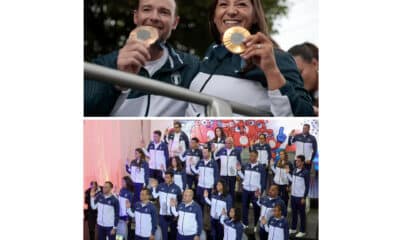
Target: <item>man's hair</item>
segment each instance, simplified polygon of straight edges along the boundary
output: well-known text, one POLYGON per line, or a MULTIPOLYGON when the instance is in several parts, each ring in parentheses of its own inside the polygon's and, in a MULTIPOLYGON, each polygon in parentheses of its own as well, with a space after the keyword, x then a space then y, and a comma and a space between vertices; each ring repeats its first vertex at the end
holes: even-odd
POLYGON ((146 188, 142 188, 141 191, 145 191, 146 193, 146 195, 151 196, 151 192, 150 189, 146 188))
POLYGON ((306 127, 310 128, 310 124, 306 124, 308 123, 304 124, 303 126, 308 126, 306 127))
POLYGON ((209 148, 209 147, 205 145, 205 146, 202 147, 203 150, 208 150, 206 151, 211 152, 211 148, 209 148))
POLYGON ((156 130, 152 133, 154 134, 158 134, 157 135, 161 136, 162 134, 160 130, 156 130))
POLYGON ((106 181, 105 184, 109 184, 111 189, 112 187, 113 189, 113 183, 110 181, 106 181))
POLYGON ((260 135, 259 133, 259 137, 264 136, 262 137, 266 138, 266 134, 262 133, 260 135))
POLYGON ((299 159, 303 162, 305 162, 305 156, 303 155, 298 155, 295 157, 299 159))
POLYGON ((306 62, 311 63, 312 59, 316 59, 318 62, 319 58, 319 51, 317 46, 311 43, 307 42, 297 45, 294 46, 287 51, 294 57, 299 56, 305 60, 306 62))
MULTIPOLYGON (((183 4, 178 2, 180 2, 179 0, 175 0, 175 16, 178 16, 179 10, 178 8, 179 4, 183 4)), ((134 10, 138 10, 140 4, 140 0, 136 0, 138 1, 135 1, 134 6, 134 10)))
POLYGON ((182 127, 182 125, 179 121, 175 121, 174 123, 174 127, 176 125, 178 125, 180 129, 182 127))
POLYGON ((194 137, 190 140, 197 142, 195 143, 199 143, 199 139, 197 137, 194 137))
POLYGON ((173 175, 175 174, 171 171, 169 170, 165 172, 165 175, 169 175, 171 177, 175 176, 173 175))

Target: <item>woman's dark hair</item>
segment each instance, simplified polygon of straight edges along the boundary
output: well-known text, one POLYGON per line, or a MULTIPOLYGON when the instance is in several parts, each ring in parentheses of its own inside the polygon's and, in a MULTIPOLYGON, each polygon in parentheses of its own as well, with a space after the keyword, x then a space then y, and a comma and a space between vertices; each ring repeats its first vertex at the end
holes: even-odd
POLYGON ((221 179, 219 179, 215 185, 215 191, 217 194, 217 190, 216 187, 218 183, 221 183, 223 187, 223 191, 222 194, 225 198, 228 194, 228 188, 226 183, 225 180, 221 179))
POLYGON ((218 141, 218 137, 216 133, 216 131, 218 128, 221 132, 221 139, 225 139, 226 137, 225 133, 224 132, 223 128, 219 127, 216 127, 214 130, 214 134, 215 136, 213 140, 214 144, 215 143, 218 141))
POLYGON ((123 179, 125 181, 126 185, 126 187, 128 190, 129 191, 133 193, 134 191, 134 184, 130 177, 128 176, 124 176, 123 179))
POLYGON ((241 215, 241 209, 239 208, 231 207, 234 208, 235 213, 234 220, 235 223, 241 221, 242 216, 241 215))
POLYGON ((312 59, 316 59, 318 62, 319 58, 319 51, 317 46, 311 43, 307 42, 297 45, 294 46, 287 51, 293 56, 301 56, 306 62, 311 63, 312 59))
MULTIPOLYGON (((274 47, 279 48, 279 46, 269 35, 268 31, 268 27, 266 18, 261 0, 250 0, 251 3, 254 9, 255 15, 257 22, 251 26, 249 30, 251 34, 256 34, 254 33, 260 32, 264 34, 270 38, 274 45, 274 47)), ((214 22, 215 12, 219 0, 213 0, 209 8, 209 14, 208 18, 209 24, 209 28, 212 36, 214 40, 217 44, 221 44, 221 33, 219 32, 217 27, 214 22)))
POLYGON ((283 152, 283 153, 285 157, 285 162, 287 163, 283 164, 283 160, 280 158, 277 164, 277 166, 280 168, 284 168, 287 164, 288 166, 288 158, 289 160, 288 155, 288 154, 285 150, 281 150, 283 151, 279 152, 279 154, 283 152))
POLYGON ((174 158, 177 164, 177 171, 181 171, 183 167, 182 168, 182 163, 179 157, 177 156, 172 157, 170 158, 171 166, 167 169, 170 171, 172 171, 173 167, 172 166, 172 161, 174 158))
POLYGON ((135 151, 139 153, 140 157, 140 163, 144 162, 146 160, 146 156, 143 150, 144 149, 138 148, 136 148, 135 151))

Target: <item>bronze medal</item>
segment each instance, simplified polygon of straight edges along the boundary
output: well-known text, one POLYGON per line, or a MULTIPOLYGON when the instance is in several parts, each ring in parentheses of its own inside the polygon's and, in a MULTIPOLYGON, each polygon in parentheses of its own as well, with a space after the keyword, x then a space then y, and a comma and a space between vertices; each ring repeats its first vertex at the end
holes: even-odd
POLYGON ((139 41, 143 42, 147 45, 149 46, 153 44, 157 41, 159 37, 157 29, 153 28, 155 27, 147 26, 141 26, 139 27, 138 27, 131 32, 129 38, 131 38, 137 41, 139 41))

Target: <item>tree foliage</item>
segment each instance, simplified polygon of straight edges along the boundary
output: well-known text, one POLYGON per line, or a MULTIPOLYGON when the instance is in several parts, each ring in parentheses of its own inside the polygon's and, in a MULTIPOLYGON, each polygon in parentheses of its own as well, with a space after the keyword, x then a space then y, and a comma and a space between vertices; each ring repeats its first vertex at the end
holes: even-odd
MULTIPOLYGON (((84 0, 84 52, 85 60, 88 61, 100 55, 105 54, 120 48, 123 46, 130 32, 134 27, 132 11, 137 4, 137 0, 114 1, 110 0, 84 0)), ((180 50, 193 53, 202 56, 212 41, 208 26, 208 7, 212 0, 176 0, 179 8, 180 23, 176 31, 173 32, 169 41, 172 45, 180 50)), ((274 21, 277 17, 286 15, 287 11, 287 0, 263 0, 265 11, 270 32, 276 32, 274 25, 274 21)))

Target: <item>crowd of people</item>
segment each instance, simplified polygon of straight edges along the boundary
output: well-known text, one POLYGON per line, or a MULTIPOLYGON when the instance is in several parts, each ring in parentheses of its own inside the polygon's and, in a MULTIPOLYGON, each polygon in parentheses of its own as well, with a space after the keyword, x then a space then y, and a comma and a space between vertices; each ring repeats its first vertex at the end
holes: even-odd
MULTIPOLYGON (((309 43, 302 48, 297 47, 288 52, 282 50, 269 34, 262 0, 213 0, 210 4, 208 21, 213 42, 204 54, 204 58, 201 62, 197 56, 179 51, 170 45, 168 41, 180 22, 177 3, 173 0, 140 0, 134 8, 133 17, 136 26, 152 26, 158 31, 159 40, 150 46, 136 39, 129 38, 122 48, 93 60, 95 64, 129 73, 135 74, 230 101, 246 104, 250 108, 254 108, 268 116, 318 116, 318 49, 309 43), (240 27, 251 33, 242 44, 247 46, 241 54, 230 52, 223 43, 223 34, 233 27, 240 27)), ((84 88, 85 116, 204 116, 208 113, 205 107, 159 95, 96 81, 92 79, 86 79, 84 88)))
POLYGON ((113 183, 107 182, 101 187, 94 180, 86 193, 85 201, 89 207, 86 211, 90 240, 94 240, 96 225, 98 240, 115 239, 117 235, 127 239, 132 221, 135 226, 135 239, 155 239, 157 229, 159 226, 161 239, 199 239, 204 229, 204 221, 210 221, 212 240, 234 240, 241 239, 246 229, 259 235, 260 239, 277 240, 288 240, 289 236, 302 237, 306 236, 306 211, 305 206, 310 184, 310 174, 317 149, 316 137, 310 134, 310 125, 304 124, 302 133, 296 135, 294 130, 290 134, 288 144, 296 144, 296 151, 294 165, 289 159, 286 151, 282 149, 274 159, 270 147, 264 140, 266 136, 260 133, 259 142, 250 146, 248 162, 244 162, 241 157, 241 149, 234 146, 232 137, 225 136, 222 128, 215 128, 215 139, 201 145, 196 137, 190 139, 182 130, 181 122, 174 122, 174 132, 165 131, 163 142, 161 130, 153 131, 153 140, 146 146, 143 141, 140 147, 135 149, 134 159, 127 159, 125 167, 127 175, 122 178, 122 186, 118 194, 113 192, 113 183), (254 229, 249 229, 249 215, 250 205, 253 205, 254 229), (288 223, 287 215, 289 201, 292 213, 291 224, 288 223), (241 207, 234 204, 240 190, 241 207), (268 182, 268 172, 273 173, 273 178, 268 182), (205 219, 204 215, 207 210, 210 219, 205 219), (235 186, 239 179, 241 187, 235 186), (297 224, 300 216, 299 231, 297 224))

